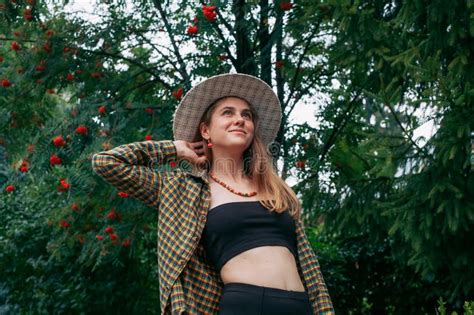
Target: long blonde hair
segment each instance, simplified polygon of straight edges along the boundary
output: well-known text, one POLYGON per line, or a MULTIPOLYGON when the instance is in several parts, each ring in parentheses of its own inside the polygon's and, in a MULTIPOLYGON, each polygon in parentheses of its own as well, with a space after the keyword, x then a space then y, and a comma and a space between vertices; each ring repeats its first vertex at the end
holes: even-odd
MULTIPOLYGON (((257 189, 260 196, 259 200, 262 205, 271 211, 275 211, 279 213, 287 211, 296 219, 301 217, 301 205, 296 195, 286 182, 279 177, 272 163, 272 156, 270 152, 265 146, 256 130, 257 130, 259 123, 258 115, 253 106, 243 99, 249 105, 255 127, 255 131, 253 140, 250 146, 245 150, 243 155, 245 175, 256 182, 257 189)), ((226 96, 215 101, 208 107, 202 117, 194 139, 195 142, 204 140, 201 135, 200 130, 202 124, 209 126, 211 121, 212 115, 216 107, 225 99, 232 96, 226 96)), ((205 144, 205 153, 212 164, 212 150, 208 150, 205 144)), ((210 168, 210 163, 206 165, 210 168)))

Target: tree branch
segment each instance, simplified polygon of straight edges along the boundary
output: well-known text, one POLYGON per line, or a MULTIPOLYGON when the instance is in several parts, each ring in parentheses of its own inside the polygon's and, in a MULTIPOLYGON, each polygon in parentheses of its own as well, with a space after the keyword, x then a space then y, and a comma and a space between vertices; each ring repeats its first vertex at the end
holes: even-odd
POLYGON ((339 116, 330 136, 326 143, 324 145, 317 165, 318 169, 310 175, 308 179, 314 179, 318 174, 319 165, 320 166, 324 160, 328 152, 334 143, 337 136, 343 129, 347 123, 352 113, 356 107, 355 105, 361 93, 361 89, 356 90, 356 94, 349 103, 347 107, 344 112, 339 116))
POLYGON ((179 72, 183 78, 184 84, 187 90, 191 89, 191 81, 190 77, 187 72, 185 63, 182 58, 175 40, 171 35, 172 33, 172 29, 167 19, 167 17, 161 5, 160 0, 154 0, 153 2, 159 13, 164 24, 172 46, 173 47, 173 51, 177 59, 179 66, 179 72))
POLYGON ((272 46, 270 42, 269 32, 268 27, 268 13, 269 9, 268 4, 268 0, 261 0, 260 3, 261 14, 260 15, 260 23, 258 33, 258 41, 260 45, 260 57, 261 71, 260 78, 271 86, 271 50, 272 46))
POLYGON ((245 26, 244 13, 245 0, 234 0, 232 5, 232 9, 234 13, 235 17, 235 23, 237 47, 237 61, 236 68, 237 72, 239 72, 254 75, 256 74, 257 66, 254 61, 254 58, 250 50, 250 44, 248 39, 246 30, 245 26))

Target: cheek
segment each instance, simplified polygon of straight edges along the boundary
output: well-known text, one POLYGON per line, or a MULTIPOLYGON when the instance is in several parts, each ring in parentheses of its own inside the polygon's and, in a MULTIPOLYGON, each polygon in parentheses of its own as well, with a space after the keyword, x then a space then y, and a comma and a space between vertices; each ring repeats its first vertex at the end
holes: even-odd
POLYGON ((253 131, 255 130, 255 124, 253 122, 249 122, 248 128, 253 131))

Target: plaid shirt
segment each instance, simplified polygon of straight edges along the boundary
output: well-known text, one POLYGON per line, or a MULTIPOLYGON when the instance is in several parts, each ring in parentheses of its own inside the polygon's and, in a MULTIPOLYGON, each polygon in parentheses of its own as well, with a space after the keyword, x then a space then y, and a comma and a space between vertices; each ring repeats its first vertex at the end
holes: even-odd
MULTIPOLYGON (((158 210, 157 253, 158 258, 160 301, 161 314, 217 314, 219 303, 223 288, 223 283, 219 275, 208 258, 200 241, 200 237, 206 222, 207 212, 210 206, 210 192, 209 179, 206 172, 195 168, 190 171, 170 167, 169 162, 177 162, 177 152, 172 140, 144 141, 121 145, 110 150, 97 153, 92 156, 92 167, 95 173, 120 190, 158 210)), ((317 258, 305 234, 302 220, 296 220, 297 246, 298 257, 297 264, 299 275, 308 294, 315 314, 334 314, 332 303, 322 276, 317 258)))

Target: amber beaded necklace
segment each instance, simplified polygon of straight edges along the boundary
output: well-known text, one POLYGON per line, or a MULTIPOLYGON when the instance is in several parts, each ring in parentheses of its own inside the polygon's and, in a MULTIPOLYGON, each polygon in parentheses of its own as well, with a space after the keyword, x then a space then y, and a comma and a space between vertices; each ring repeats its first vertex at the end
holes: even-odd
POLYGON ((210 172, 209 171, 209 176, 215 181, 219 184, 224 187, 231 192, 240 196, 247 197, 251 197, 256 195, 258 193, 255 191, 249 193, 245 193, 239 192, 235 190, 231 187, 225 183, 221 181, 217 178, 210 172))

